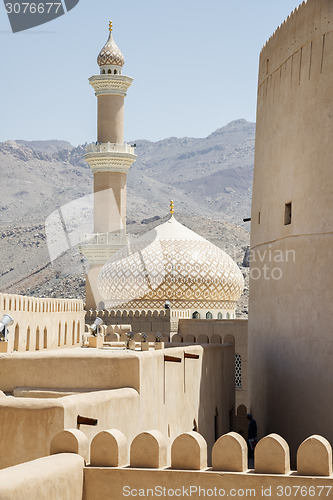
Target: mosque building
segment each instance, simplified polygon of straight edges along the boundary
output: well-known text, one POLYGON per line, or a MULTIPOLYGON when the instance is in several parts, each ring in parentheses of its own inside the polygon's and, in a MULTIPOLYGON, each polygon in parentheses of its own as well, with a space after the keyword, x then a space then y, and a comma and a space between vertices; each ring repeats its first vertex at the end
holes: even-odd
POLYGON ((122 75, 124 56, 113 40, 111 21, 109 39, 98 55, 97 61, 100 67, 100 74, 90 78, 89 82, 94 88, 98 103, 97 132, 97 143, 88 146, 85 157, 94 172, 94 239, 80 246, 83 254, 88 258, 90 265, 86 283, 86 307, 95 309, 136 310, 142 311, 171 309, 173 316, 178 318, 231 319, 236 318, 236 305, 244 287, 244 279, 237 265, 225 252, 181 224, 175 219, 173 201, 170 208, 171 216, 169 220, 136 240, 128 242, 126 234, 126 178, 128 170, 135 159, 134 148, 124 143, 124 99, 128 88, 133 81, 130 77, 122 75))
POLYGON ((235 262, 223 251, 177 221, 173 214, 173 204, 171 204, 171 215, 168 221, 156 227, 113 255, 103 268, 99 276, 99 287, 107 309, 159 310, 169 306, 173 313, 181 318, 228 319, 235 318, 236 304, 243 290, 244 280, 241 272, 235 262))

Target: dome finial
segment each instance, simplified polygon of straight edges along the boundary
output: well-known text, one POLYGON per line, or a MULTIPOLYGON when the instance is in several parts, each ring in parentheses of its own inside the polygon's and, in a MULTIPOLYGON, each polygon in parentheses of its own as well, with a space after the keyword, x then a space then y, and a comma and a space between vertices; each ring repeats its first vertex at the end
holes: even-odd
POLYGON ((174 203, 172 199, 170 202, 170 211, 171 217, 174 213, 174 203))
MULTIPOLYGON (((98 66, 124 66, 124 57, 122 53, 116 44, 113 39, 112 33, 113 25, 112 21, 109 22, 109 36, 107 42, 101 50, 97 58, 98 66)), ((116 73, 114 73, 114 68, 104 68, 104 71, 111 74, 118 74, 118 69, 116 73)))

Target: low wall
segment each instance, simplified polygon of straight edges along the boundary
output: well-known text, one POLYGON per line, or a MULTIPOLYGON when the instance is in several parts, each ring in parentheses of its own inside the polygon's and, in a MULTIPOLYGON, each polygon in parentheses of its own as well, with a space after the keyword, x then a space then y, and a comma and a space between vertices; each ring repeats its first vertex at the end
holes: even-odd
POLYGON ((4 355, 0 360, 0 390, 7 392, 13 392, 15 388, 20 387, 66 389, 100 390, 127 387, 131 387, 139 391, 139 376, 140 366, 139 357, 128 351, 121 352, 98 349, 78 349, 33 353, 15 353, 4 355))
POLYGON ((8 313, 14 320, 14 324, 9 328, 8 343, 8 348, 7 352, 20 351, 33 351, 71 347, 80 345, 84 331, 85 321, 85 314, 83 301, 76 299, 66 299, 36 298, 18 295, 0 294, 0 314, 8 313))
MULTIPOLYGON (((84 500, 119 500, 125 497, 190 497, 194 499, 205 497, 269 497, 273 499, 296 497, 307 498, 333 498, 332 448, 329 442, 323 437, 316 435, 311 436, 301 443, 297 452, 297 471, 290 471, 290 452, 288 444, 282 437, 276 434, 271 434, 260 440, 255 449, 254 458, 254 469, 249 470, 247 458, 248 453, 246 441, 239 434, 232 432, 223 435, 215 442, 211 456, 212 468, 207 468, 207 444, 203 437, 196 432, 183 433, 175 438, 171 446, 171 468, 167 460, 167 442, 159 432, 153 430, 139 434, 131 442, 129 455, 126 451, 126 436, 118 431, 113 429, 96 436, 91 445, 91 466, 84 469, 84 500)), ((74 431, 66 431, 72 438, 68 451, 79 450, 83 438, 74 431)), ((56 444, 62 452, 66 451, 65 435, 58 435, 56 444)))
MULTIPOLYGON (((80 428, 90 442, 95 434, 105 429, 116 426, 123 430, 131 428, 132 419, 138 421, 140 412, 139 397, 137 392, 133 389, 128 388, 106 391, 98 391, 62 397, 57 399, 0 397, 0 440, 1 444, 0 461, 0 469, 49 455, 51 442, 55 435, 67 428, 80 428), (98 419, 97 426, 82 425, 78 426, 77 421, 78 415, 98 419)), ((134 434, 138 429, 137 424, 132 425, 134 434)))
POLYGON ((83 473, 84 459, 76 454, 63 454, 55 455, 5 469, 0 472, 0 496, 1 500, 64 500, 82 500, 83 490, 83 473))

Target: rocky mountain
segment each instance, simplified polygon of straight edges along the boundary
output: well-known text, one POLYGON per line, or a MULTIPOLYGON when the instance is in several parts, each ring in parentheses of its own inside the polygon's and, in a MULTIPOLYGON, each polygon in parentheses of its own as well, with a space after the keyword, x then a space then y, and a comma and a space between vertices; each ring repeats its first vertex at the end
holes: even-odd
MULTIPOLYGON (((170 138, 156 142, 135 139, 137 159, 128 175, 128 232, 139 235, 160 223, 168 212, 170 198, 174 200, 178 220, 225 250, 241 265, 249 238, 248 225, 242 223, 242 219, 250 214, 254 150, 255 124, 238 119, 204 138, 170 138)), ((37 141, 11 140, 0 144, 0 173, 3 187, 0 204, 0 250, 2 265, 0 272, 0 290, 15 293, 28 293, 34 295, 83 297, 86 264, 75 247, 50 264, 47 237, 44 224, 47 217, 60 207, 92 193, 93 177, 90 168, 84 160, 85 145, 74 147, 65 141, 37 141)), ((246 294, 240 309, 247 313, 246 294)), ((245 276, 248 272, 247 268, 242 268, 245 276)))

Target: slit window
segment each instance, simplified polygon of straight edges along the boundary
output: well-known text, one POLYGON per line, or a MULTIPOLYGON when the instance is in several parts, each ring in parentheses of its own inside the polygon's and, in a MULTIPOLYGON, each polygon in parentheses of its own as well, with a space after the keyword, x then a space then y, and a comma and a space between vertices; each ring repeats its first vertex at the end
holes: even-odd
POLYGON ((290 202, 285 204, 285 210, 284 221, 284 225, 289 225, 291 224, 292 212, 292 203, 290 202))

